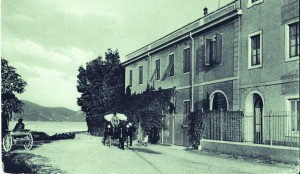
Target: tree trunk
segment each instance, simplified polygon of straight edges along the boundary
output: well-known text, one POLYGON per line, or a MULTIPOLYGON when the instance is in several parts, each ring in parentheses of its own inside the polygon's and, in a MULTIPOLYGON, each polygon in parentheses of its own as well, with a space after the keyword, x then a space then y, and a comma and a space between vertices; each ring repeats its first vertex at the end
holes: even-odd
POLYGON ((2 138, 5 132, 5 130, 8 130, 9 128, 9 123, 8 125, 9 121, 9 114, 8 113, 4 111, 5 112, 1 112, 2 121, 1 119, 2 123, 2 130, 1 134, 2 132, 2 138))

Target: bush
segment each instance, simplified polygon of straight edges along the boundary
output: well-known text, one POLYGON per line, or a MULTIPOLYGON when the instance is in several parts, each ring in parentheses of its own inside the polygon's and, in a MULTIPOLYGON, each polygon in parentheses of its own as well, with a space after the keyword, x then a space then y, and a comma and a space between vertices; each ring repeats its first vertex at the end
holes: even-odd
POLYGON ((200 141, 203 135, 204 131, 204 113, 201 111, 197 111, 190 113, 189 117, 188 115, 190 121, 189 124, 190 128, 188 134, 189 132, 189 141, 192 146, 196 148, 200 145, 200 141))

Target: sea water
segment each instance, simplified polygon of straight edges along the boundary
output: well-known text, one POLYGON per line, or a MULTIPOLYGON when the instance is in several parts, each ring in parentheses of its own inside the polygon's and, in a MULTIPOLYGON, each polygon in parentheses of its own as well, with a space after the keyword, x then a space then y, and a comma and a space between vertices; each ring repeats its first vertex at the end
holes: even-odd
MULTIPOLYGON (((79 131, 87 131, 87 126, 86 122, 46 122, 36 121, 38 122, 32 121, 28 121, 24 120, 23 122, 25 125, 25 129, 28 129, 33 131, 44 132, 49 135, 53 135, 57 133, 61 133, 79 131)), ((18 121, 10 121, 9 125, 9 129, 12 130, 17 122, 18 121)))

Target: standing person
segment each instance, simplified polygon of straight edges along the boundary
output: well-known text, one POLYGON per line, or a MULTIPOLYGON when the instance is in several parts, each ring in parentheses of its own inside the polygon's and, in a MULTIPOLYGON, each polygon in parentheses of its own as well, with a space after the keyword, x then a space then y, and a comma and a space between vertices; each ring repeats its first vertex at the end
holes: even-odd
POLYGON ((135 127, 130 123, 128 123, 128 130, 129 142, 129 146, 132 146, 133 136, 134 131, 135 133, 135 127))
POLYGON ((24 131, 25 127, 24 122, 23 124, 23 119, 21 118, 19 119, 18 120, 18 124, 17 122, 13 130, 14 131, 24 131))
POLYGON ((118 130, 119 132, 118 128, 119 130, 119 124, 120 122, 118 117, 117 116, 117 112, 115 112, 114 111, 113 116, 111 120, 112 128, 112 132, 113 136, 112 134, 113 141, 117 135, 117 137, 119 136, 118 133, 119 135, 118 130))
POLYGON ((151 144, 157 144, 157 142, 159 139, 159 134, 158 129, 156 125, 154 125, 151 130, 151 139, 150 140, 151 144))
POLYGON ((124 150, 124 138, 125 134, 123 125, 121 122, 119 125, 119 148, 123 150, 124 150))
POLYGON ((154 137, 154 144, 158 144, 157 143, 159 139, 159 133, 158 129, 156 125, 154 125, 154 131, 153 129, 154 133, 153 131, 154 137))
POLYGON ((111 131, 112 127, 110 122, 106 122, 106 124, 104 134, 104 139, 103 144, 105 145, 107 137, 110 136, 111 136, 112 132, 111 134, 112 130, 111 131))

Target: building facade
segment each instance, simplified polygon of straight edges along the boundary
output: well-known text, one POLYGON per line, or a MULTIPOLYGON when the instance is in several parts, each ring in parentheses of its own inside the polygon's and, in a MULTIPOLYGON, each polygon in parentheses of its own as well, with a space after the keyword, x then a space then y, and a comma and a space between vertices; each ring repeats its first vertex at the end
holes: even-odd
MULTIPOLYGON (((196 110, 203 110, 242 111, 260 117, 254 117, 245 121, 250 128, 245 129, 245 141, 253 143, 256 131, 261 131, 265 128, 256 130, 256 127, 263 126, 264 118, 262 113, 268 110, 279 110, 290 111, 299 115, 299 12, 295 5, 299 6, 299 1, 280 0, 276 1, 266 0, 236 0, 206 15, 128 55, 126 61, 122 63, 125 68, 125 86, 131 86, 132 92, 140 93, 146 90, 147 84, 156 88, 168 89, 172 88, 176 91, 173 100, 176 107, 176 113, 168 114, 163 118, 169 129, 162 132, 162 142, 188 146, 187 131, 187 114, 196 110)), ((297 132, 297 126, 299 127, 299 117, 289 118, 289 127, 297 132)))
POLYGON ((276 1, 266 0, 250 0, 248 1, 241 1, 241 7, 243 11, 241 18, 241 54, 239 64, 239 108, 244 111, 245 115, 253 115, 254 117, 245 122, 249 127, 246 131, 245 142, 251 142, 263 143, 276 137, 277 141, 299 141, 299 128, 300 124, 299 115, 300 106, 299 101, 299 0, 280 0, 276 1))

